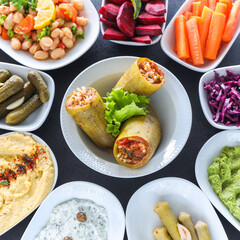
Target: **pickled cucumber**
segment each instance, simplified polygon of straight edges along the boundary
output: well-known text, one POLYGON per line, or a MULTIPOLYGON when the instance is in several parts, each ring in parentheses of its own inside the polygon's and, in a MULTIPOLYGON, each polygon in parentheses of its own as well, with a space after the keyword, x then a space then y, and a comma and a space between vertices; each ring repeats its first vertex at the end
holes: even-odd
POLYGON ((152 233, 156 240, 171 240, 171 239, 167 232, 166 228, 162 226, 159 226, 155 228, 152 233))
POLYGON ((37 71, 30 71, 28 74, 28 79, 37 89, 39 93, 40 99, 42 102, 43 103, 47 102, 49 98, 49 91, 47 86, 45 82, 41 76, 37 71))
POLYGON ((24 120, 34 111, 39 107, 43 104, 42 103, 38 94, 35 94, 34 96, 29 99, 29 100, 19 107, 10 112, 6 117, 6 123, 10 125, 14 125, 18 124, 24 120))
POLYGON ((9 79, 11 75, 10 72, 4 69, 0 69, 0 83, 4 83, 7 79, 9 79))
POLYGON ((22 78, 16 75, 13 75, 8 79, 0 89, 0 103, 1 103, 7 99, 21 90, 24 86, 24 82, 22 78))
POLYGON ((155 207, 154 210, 159 216, 163 224, 166 228, 173 240, 181 240, 180 235, 178 231, 177 225, 178 221, 176 217, 172 212, 169 206, 168 202, 158 202, 155 207))
POLYGON ((211 240, 211 238, 209 234, 207 225, 206 223, 201 221, 197 221, 196 225, 195 226, 195 227, 198 237, 199 240, 211 240))
POLYGON ((185 226, 190 232, 191 234, 192 240, 198 240, 198 238, 195 230, 194 225, 191 218, 190 214, 189 214, 185 212, 180 212, 178 218, 179 222, 185 226))
POLYGON ((19 99, 23 97, 25 97, 24 102, 28 100, 31 96, 32 97, 36 90, 36 89, 33 84, 29 81, 25 83, 23 89, 0 104, 0 118, 2 118, 6 116, 10 111, 6 109, 7 107, 8 106, 13 103, 19 99))

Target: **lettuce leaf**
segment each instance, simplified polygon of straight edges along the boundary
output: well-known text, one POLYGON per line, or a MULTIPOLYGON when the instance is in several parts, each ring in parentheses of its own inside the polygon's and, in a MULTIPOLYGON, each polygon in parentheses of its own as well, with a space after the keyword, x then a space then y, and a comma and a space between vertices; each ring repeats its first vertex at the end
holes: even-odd
POLYGON ((150 99, 145 96, 139 95, 133 93, 129 93, 120 88, 116 89, 113 89, 111 93, 107 93, 107 97, 103 98, 106 100, 105 106, 106 104, 105 118, 108 122, 107 127, 107 131, 116 137, 120 132, 121 123, 130 118, 137 115, 146 115, 148 112, 147 108, 149 103, 150 99))

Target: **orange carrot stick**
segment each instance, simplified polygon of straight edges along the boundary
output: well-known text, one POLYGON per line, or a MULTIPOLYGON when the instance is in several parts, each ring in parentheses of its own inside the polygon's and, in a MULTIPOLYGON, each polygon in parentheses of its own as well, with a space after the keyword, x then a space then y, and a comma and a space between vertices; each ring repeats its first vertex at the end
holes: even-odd
POLYGON ((189 19, 195 18, 197 21, 198 29, 200 37, 201 35, 201 34, 204 22, 203 18, 198 16, 193 16, 189 19))
POLYGON ((189 43, 191 56, 193 61, 193 64, 196 65, 204 64, 204 61, 201 46, 199 33, 198 31, 197 20, 193 18, 187 21, 186 24, 187 31, 189 43))
POLYGON ((193 15, 192 12, 188 11, 187 11, 183 13, 184 17, 185 15, 186 21, 189 20, 192 15, 193 15))
POLYGON ((201 12, 203 10, 204 6, 208 7, 208 0, 201 0, 201 12))
POLYGON ((219 0, 219 3, 222 3, 227 4, 227 17, 228 17, 232 8, 232 0, 219 0))
POLYGON ((225 42, 230 42, 234 35, 237 23, 238 16, 240 12, 240 0, 236 0, 233 6, 229 15, 228 21, 227 21, 226 25, 222 39, 225 42))
POLYGON ((228 7, 227 9, 227 4, 221 3, 218 2, 216 6, 216 10, 215 11, 219 13, 223 13, 227 18, 228 13, 227 12, 228 7))
POLYGON ((189 45, 187 36, 186 25, 186 20, 185 16, 181 15, 177 17, 176 17, 175 21, 176 37, 177 50, 178 58, 180 59, 184 59, 189 58, 190 55, 189 50, 189 45))
POLYGON ((208 36, 209 28, 213 12, 214 11, 209 8, 205 6, 203 9, 202 15, 203 23, 202 27, 201 32, 200 38, 202 51, 204 52, 206 41, 208 36))
POLYGON ((204 52, 204 57, 208 59, 215 60, 217 56, 218 51, 221 43, 222 35, 224 30, 226 18, 225 14, 214 12, 212 16, 212 18, 210 24, 208 37, 206 42, 206 46, 204 52))
POLYGON ((215 11, 217 0, 209 0, 209 4, 208 7, 214 11, 215 11))
POLYGON ((201 2, 193 2, 192 5, 192 15, 195 16, 201 16, 201 2))

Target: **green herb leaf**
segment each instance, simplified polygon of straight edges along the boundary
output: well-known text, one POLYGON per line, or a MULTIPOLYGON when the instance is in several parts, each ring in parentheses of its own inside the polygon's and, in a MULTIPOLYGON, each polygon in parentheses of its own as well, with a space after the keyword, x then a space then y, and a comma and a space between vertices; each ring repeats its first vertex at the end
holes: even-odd
POLYGON ((132 3, 134 8, 134 15, 133 16, 135 20, 138 16, 140 12, 142 4, 141 0, 131 0, 132 3))
POLYGON ((7 35, 11 38, 15 37, 14 36, 14 31, 12 29, 14 28, 10 27, 9 28, 7 32, 7 35))
POLYGON ((1 180, 0 183, 0 185, 8 186, 9 184, 10 183, 6 180, 1 180))
POLYGON ((85 39, 84 36, 84 34, 82 33, 78 33, 80 34, 76 34, 75 37, 79 37, 80 38, 85 39))
POLYGON ((72 12, 70 11, 66 11, 63 13, 67 15, 68 13, 69 18, 72 18, 72 12))
POLYGON ((23 8, 27 14, 29 10, 29 9, 34 10, 32 11, 36 10, 37 6, 37 0, 11 0, 11 1, 14 7, 15 6, 17 9, 17 11, 21 11, 23 8))
POLYGON ((9 1, 7 0, 0 0, 0 4, 3 5, 9 5, 9 1))
POLYGON ((0 20, 0 24, 3 25, 4 25, 5 20, 7 16, 5 15, 1 15, 0 20))
POLYGON ((149 103, 150 99, 145 96, 139 95, 133 93, 129 93, 120 88, 116 89, 113 89, 111 93, 107 93, 107 97, 105 97, 106 101, 105 106, 106 104, 105 118, 108 122, 107 127, 107 131, 116 137, 120 132, 120 127, 122 122, 134 116, 139 115, 145 115, 148 113, 147 108, 147 104, 149 103))
POLYGON ((77 35, 77 28, 78 27, 74 26, 71 28, 72 34, 73 32, 74 37, 78 37, 84 39, 84 34, 82 33, 78 33, 77 35))
POLYGON ((42 37, 49 36, 50 36, 50 30, 52 27, 53 26, 49 25, 44 28, 42 30, 38 35, 37 33, 37 41, 40 41, 42 37))
POLYGON ((74 36, 76 34, 77 28, 78 27, 74 26, 71 28, 71 30, 74 36))
POLYGON ((31 42, 31 40, 30 40, 28 35, 26 33, 20 32, 20 34, 22 34, 24 36, 25 40, 31 42))

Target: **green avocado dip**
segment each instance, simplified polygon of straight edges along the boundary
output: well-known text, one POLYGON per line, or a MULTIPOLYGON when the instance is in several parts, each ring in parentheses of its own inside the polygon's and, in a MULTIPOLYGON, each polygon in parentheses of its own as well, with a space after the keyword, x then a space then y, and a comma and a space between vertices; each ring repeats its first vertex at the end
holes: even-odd
POLYGON ((231 147, 225 146, 220 153, 220 157, 216 157, 213 162, 213 163, 208 169, 209 178, 208 179, 213 189, 220 199, 229 210, 234 217, 240 221, 240 146, 231 147))

